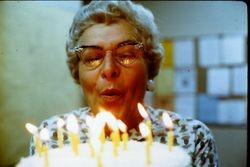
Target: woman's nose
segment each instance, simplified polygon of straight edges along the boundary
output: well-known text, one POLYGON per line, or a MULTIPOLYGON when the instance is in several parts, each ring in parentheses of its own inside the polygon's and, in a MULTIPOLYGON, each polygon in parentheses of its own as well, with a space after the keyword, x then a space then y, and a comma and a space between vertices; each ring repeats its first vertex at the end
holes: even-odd
POLYGON ((101 75, 102 77, 108 79, 106 80, 111 80, 118 77, 120 74, 120 69, 117 65, 115 60, 112 55, 111 51, 107 51, 107 52, 104 58, 102 66, 102 70, 101 75))

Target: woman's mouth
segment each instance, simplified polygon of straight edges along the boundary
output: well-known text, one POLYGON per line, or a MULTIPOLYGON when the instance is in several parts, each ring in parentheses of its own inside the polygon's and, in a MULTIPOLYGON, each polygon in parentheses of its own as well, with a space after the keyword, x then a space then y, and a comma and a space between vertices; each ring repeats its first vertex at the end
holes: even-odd
POLYGON ((121 91, 117 89, 106 89, 102 91, 101 91, 100 95, 102 99, 106 102, 115 102, 119 100, 122 96, 122 91, 121 91))

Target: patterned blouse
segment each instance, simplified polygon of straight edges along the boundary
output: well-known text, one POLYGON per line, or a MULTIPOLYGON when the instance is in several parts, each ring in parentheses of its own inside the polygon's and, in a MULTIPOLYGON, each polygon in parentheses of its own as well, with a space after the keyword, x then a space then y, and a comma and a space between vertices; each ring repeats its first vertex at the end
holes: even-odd
MULTIPOLYGON (((216 148, 215 141, 211 132, 206 125, 201 122, 197 120, 191 119, 187 119, 182 117, 176 113, 167 111, 174 124, 174 145, 178 145, 187 150, 192 159, 192 166, 196 167, 201 166, 218 167, 219 165, 217 152, 216 148)), ((60 118, 66 121, 67 117, 71 114, 73 114, 77 117, 80 128, 80 132, 79 134, 81 143, 85 143, 88 139, 87 135, 88 131, 86 123, 86 116, 91 114, 89 107, 85 107, 60 116, 57 115, 43 121, 39 128, 40 131, 43 128, 48 128, 50 134, 49 147, 52 148, 58 148, 57 133, 57 120, 60 118)), ((162 118, 161 117, 163 112, 166 112, 166 110, 160 109, 153 109, 152 107, 146 106, 147 111, 149 115, 152 125, 153 140, 162 143, 168 143, 167 130, 165 126, 162 122, 162 118)), ((144 140, 140 133, 134 129, 129 131, 130 136, 129 139, 132 140, 142 141, 144 140)), ((64 144, 70 143, 69 139, 67 135, 66 126, 63 126, 63 134, 64 144)), ((36 152, 33 137, 30 144, 30 155, 32 155, 36 152)))

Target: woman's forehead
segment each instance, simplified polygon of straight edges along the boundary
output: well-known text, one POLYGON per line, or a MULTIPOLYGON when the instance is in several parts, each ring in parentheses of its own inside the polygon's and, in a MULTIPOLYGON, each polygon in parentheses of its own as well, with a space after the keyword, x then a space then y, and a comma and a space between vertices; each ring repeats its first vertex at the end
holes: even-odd
POLYGON ((107 45, 115 45, 121 42, 128 40, 136 40, 138 36, 137 30, 127 22, 124 20, 120 20, 111 24, 99 23, 101 24, 96 24, 92 26, 85 30, 81 36, 78 41, 78 45, 97 45, 105 47, 110 47, 107 45))

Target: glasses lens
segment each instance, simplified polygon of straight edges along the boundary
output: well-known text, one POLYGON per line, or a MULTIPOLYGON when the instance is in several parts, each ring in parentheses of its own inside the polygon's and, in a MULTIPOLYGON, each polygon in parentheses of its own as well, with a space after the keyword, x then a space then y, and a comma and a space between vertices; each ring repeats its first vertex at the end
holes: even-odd
MULTIPOLYGON (((131 65, 139 59, 142 55, 143 47, 141 43, 128 43, 118 47, 112 51, 112 55, 115 60, 120 64, 124 66, 129 66, 131 65)), ((101 47, 86 47, 82 46, 76 50, 77 55, 81 61, 82 64, 85 69, 89 69, 90 70, 98 67, 103 61, 106 54, 106 50, 105 52, 101 47)))
POLYGON ((128 66, 132 64, 137 60, 138 60, 141 54, 141 49, 136 47, 135 45, 126 45, 121 47, 120 47, 116 49, 115 54, 115 56, 114 54, 116 60, 121 64, 125 66, 128 66))
POLYGON ((85 67, 90 69, 95 68, 101 64, 103 60, 104 56, 103 51, 101 49, 93 48, 86 48, 84 49, 80 52, 78 54, 81 61, 84 66, 85 67))

